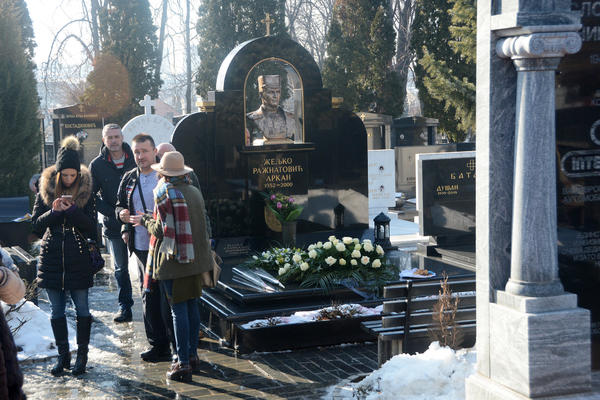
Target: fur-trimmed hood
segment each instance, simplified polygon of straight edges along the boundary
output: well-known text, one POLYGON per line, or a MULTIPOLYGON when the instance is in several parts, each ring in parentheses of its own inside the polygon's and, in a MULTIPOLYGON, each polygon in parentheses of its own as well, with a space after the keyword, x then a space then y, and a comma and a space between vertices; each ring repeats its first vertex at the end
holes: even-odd
MULTIPOLYGON (((49 207, 51 207, 53 202, 56 198, 56 177, 57 173, 55 164, 44 170, 40 179, 39 192, 45 204, 49 207)), ((77 207, 84 208, 91 196, 92 192, 92 177, 90 171, 85 165, 81 164, 80 169, 81 179, 79 187, 79 192, 74 196, 73 200, 77 207)))

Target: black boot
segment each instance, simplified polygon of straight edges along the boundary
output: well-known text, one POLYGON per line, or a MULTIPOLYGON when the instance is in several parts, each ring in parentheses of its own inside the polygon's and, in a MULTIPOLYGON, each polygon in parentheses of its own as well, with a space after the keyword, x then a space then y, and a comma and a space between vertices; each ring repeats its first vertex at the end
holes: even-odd
POLYGON ((83 317, 77 316, 77 342, 78 346, 76 362, 71 373, 76 376, 85 373, 88 356, 88 343, 89 345, 91 327, 92 317, 83 317))
POLYGON ((71 356, 69 346, 68 337, 68 333, 66 317, 51 319, 51 324, 57 348, 58 348, 58 360, 51 370, 51 374, 55 376, 61 375, 65 369, 69 369, 70 367, 71 356))

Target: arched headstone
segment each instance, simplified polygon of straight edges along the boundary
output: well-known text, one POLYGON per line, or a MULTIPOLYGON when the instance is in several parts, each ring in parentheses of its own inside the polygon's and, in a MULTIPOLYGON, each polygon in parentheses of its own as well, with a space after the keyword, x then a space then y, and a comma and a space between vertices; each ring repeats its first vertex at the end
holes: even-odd
POLYGON ((135 117, 126 123, 122 130, 124 139, 127 143, 131 143, 131 139, 139 133, 145 133, 152 136, 156 144, 164 142, 169 142, 175 126, 167 119, 161 116, 152 113, 151 109, 155 102, 149 95, 146 95, 142 101, 140 101, 140 105, 144 107, 145 113, 135 117))

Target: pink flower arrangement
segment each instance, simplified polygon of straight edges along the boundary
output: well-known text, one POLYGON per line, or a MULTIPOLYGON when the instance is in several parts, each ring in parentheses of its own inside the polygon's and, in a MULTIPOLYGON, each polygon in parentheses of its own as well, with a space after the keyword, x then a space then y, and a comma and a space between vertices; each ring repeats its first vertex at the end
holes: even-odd
POLYGON ((271 210, 278 220, 282 222, 290 222, 296 220, 304 208, 297 205, 294 198, 280 193, 270 194, 263 194, 267 207, 271 210))

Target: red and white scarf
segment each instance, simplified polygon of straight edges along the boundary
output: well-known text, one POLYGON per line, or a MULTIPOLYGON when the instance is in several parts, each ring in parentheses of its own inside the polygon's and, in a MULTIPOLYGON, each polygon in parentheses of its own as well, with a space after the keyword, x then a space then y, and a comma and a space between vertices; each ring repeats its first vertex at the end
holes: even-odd
MULTIPOLYGON (((192 231, 187 204, 181 192, 175 187, 174 183, 189 181, 187 177, 172 177, 167 181, 161 179, 154 191, 155 202, 154 213, 154 219, 160 218, 163 226, 163 236, 162 243, 158 251, 166 253, 170 257, 172 257, 180 263, 189 263, 195 259, 192 231)), ((153 255, 156 250, 155 246, 158 240, 155 236, 151 236, 149 250, 149 262, 153 263, 153 255)))

